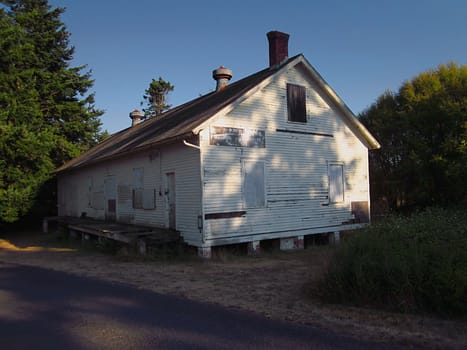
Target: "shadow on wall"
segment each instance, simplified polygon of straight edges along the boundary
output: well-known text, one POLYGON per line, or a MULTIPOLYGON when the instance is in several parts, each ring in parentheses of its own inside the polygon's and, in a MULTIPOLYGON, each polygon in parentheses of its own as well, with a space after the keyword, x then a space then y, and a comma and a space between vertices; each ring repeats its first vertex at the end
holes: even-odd
MULTIPOLYGON (((244 214, 239 217, 227 219, 222 217, 208 221, 214 238, 251 234, 259 230, 263 232, 273 232, 278 226, 282 230, 296 230, 317 227, 317 221, 338 224, 351 219, 351 204, 348 196, 342 204, 329 205, 329 192, 328 169, 329 162, 337 162, 344 165, 346 182, 343 186, 348 193, 355 185, 351 179, 362 165, 362 159, 349 156, 348 145, 338 144, 348 134, 342 121, 333 124, 333 104, 320 92, 312 99, 321 103, 321 109, 307 106, 307 110, 313 110, 313 114, 307 113, 307 124, 287 123, 286 93, 285 89, 274 88, 274 82, 243 102, 227 117, 217 119, 215 125, 221 127, 243 127, 252 130, 265 130, 265 148, 257 147, 239 147, 224 145, 212 145, 207 148, 204 156, 205 194, 205 203, 208 207, 207 214, 218 210, 244 214), (264 207, 256 208, 245 208, 243 192, 245 184, 242 178, 245 171, 245 161, 260 163, 265 162, 264 178, 266 193, 266 202, 264 207), (277 130, 290 130, 296 132, 281 132, 277 130), (268 93, 266 104, 264 97, 268 93), (316 135, 319 131, 323 135, 316 135)), ((285 80, 279 84, 285 85, 285 80)))

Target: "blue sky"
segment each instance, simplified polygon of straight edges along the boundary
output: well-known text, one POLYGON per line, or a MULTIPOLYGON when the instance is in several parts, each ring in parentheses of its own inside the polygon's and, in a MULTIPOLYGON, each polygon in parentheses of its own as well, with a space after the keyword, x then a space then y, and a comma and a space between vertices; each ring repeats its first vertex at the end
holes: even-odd
POLYGON ((397 90, 402 83, 423 71, 451 61, 467 64, 467 0, 376 0, 276 1, 238 0, 234 1, 130 0, 50 0, 50 5, 67 8, 62 18, 71 34, 71 44, 76 47, 73 66, 87 64, 95 81, 92 91, 96 92, 96 106, 106 112, 101 118, 104 129, 112 133, 130 126, 129 112, 140 106, 144 92, 152 78, 162 77, 174 85, 175 89, 169 96, 169 103, 176 106, 215 89, 215 82, 212 78, 212 70, 223 64, 234 72, 232 82, 269 66, 266 33, 272 29, 289 33, 289 56, 302 53, 351 109, 357 115, 386 90, 397 90))

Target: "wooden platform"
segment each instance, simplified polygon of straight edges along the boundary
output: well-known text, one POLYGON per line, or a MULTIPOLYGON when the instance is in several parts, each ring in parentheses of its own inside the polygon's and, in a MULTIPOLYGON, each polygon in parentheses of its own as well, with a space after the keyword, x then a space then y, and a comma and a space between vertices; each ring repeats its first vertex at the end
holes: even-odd
POLYGON ((60 225, 67 227, 69 230, 105 238, 129 244, 137 244, 141 254, 146 248, 146 242, 149 241, 153 244, 165 244, 180 241, 180 235, 178 231, 163 228, 159 228, 136 225, 102 221, 88 218, 84 218, 58 216, 54 217, 47 217, 43 219, 43 232, 48 232, 49 222, 56 222, 60 225))

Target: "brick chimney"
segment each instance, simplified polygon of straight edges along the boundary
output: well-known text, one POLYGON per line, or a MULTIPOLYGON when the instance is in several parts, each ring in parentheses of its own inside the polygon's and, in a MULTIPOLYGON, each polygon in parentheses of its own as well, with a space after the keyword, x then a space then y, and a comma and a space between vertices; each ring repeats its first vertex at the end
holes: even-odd
POLYGON ((140 111, 136 109, 130 113, 129 116, 132 120, 132 126, 134 126, 140 123, 144 117, 144 114, 140 111))
POLYGON ((280 63, 286 58, 288 58, 288 44, 289 34, 284 33, 277 31, 269 31, 267 35, 269 43, 269 57, 270 67, 280 63))
POLYGON ((229 81, 232 77, 232 72, 231 70, 224 67, 225 66, 221 66, 217 69, 213 71, 213 79, 217 81, 216 91, 219 91, 223 89, 227 86, 229 81))

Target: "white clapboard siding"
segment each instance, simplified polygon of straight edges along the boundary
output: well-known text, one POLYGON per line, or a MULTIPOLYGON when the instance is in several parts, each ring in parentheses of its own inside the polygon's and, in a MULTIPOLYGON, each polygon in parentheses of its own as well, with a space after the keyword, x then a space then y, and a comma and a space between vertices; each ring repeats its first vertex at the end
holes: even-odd
POLYGON ((58 211, 59 215, 80 216, 83 212, 89 217, 104 220, 105 216, 104 203, 92 203, 92 198, 104 202, 104 182, 106 176, 116 176, 117 221, 156 227, 167 227, 168 223, 166 198, 165 193, 165 174, 171 172, 175 173, 176 183, 176 229, 180 231, 188 243, 195 245, 200 245, 201 237, 198 227, 198 217, 201 213, 201 189, 199 151, 181 144, 158 150, 148 151, 128 157, 111 160, 70 173, 60 174, 58 184, 59 192, 58 211), (133 172, 135 168, 143 168, 143 191, 147 197, 154 193, 155 206, 151 207, 147 201, 145 207, 151 209, 133 209, 133 172))
POLYGON ((251 240, 253 236, 264 237, 271 234, 277 237, 291 236, 296 232, 318 232, 344 224, 352 220, 351 201, 358 200, 369 201, 367 150, 348 128, 336 109, 317 88, 315 84, 304 76, 299 67, 277 77, 267 86, 244 101, 227 114, 213 119, 211 126, 264 130, 266 135, 265 148, 215 146, 209 144, 209 130, 203 130, 201 137, 203 173, 203 200, 205 214, 245 211, 244 215, 240 217, 209 219, 205 225, 205 238, 211 244, 242 241, 241 236, 251 240), (265 162, 266 205, 262 208, 248 209, 243 205, 242 164, 246 159, 265 162), (298 84, 306 87, 307 123, 292 123, 287 120, 286 83, 298 84), (329 203, 328 167, 330 163, 344 165, 344 203, 329 203))
POLYGON ((189 244, 200 246, 201 244, 202 236, 198 227, 198 216, 202 215, 201 204, 201 176, 199 150, 183 145, 181 143, 166 149, 162 155, 163 173, 175 173, 176 203, 176 229, 182 233, 184 240, 189 244))
POLYGON ((196 246, 215 245, 332 231, 351 227, 353 201, 369 202, 368 150, 347 126, 341 111, 318 86, 299 62, 297 65, 274 76, 261 88, 231 109, 222 111, 208 121, 199 136, 199 149, 185 145, 181 139, 174 144, 120 158, 110 160, 69 173, 61 173, 58 180, 59 195, 58 202, 59 215, 79 216, 83 213, 90 217, 105 219, 105 180, 109 175, 116 178, 117 221, 163 227, 169 226, 167 174, 173 174, 175 181, 176 229, 180 231, 186 242, 196 246), (239 147, 210 145, 210 127, 223 127, 265 131, 265 147, 239 147), (307 123, 287 121, 287 83, 305 86, 307 123), (344 195, 341 203, 329 203, 329 168, 332 164, 342 166, 344 195), (258 191, 257 197, 249 197, 248 204, 258 208, 246 208, 244 188, 264 183, 264 208, 260 203, 263 198, 263 190, 258 191), (141 208, 133 208, 133 192, 136 188, 139 201, 141 208), (260 162, 264 167, 264 182, 261 178, 262 167, 251 167, 252 162, 260 162), (244 185, 245 168, 248 175, 244 185))

